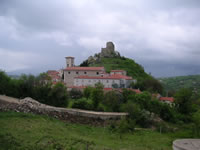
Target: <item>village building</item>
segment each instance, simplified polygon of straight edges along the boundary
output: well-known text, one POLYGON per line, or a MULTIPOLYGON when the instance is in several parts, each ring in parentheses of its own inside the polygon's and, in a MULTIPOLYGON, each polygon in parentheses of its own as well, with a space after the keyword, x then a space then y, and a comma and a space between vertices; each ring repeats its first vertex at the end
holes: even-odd
POLYGON ((111 70, 111 73, 109 74, 106 73, 104 67, 76 67, 74 64, 74 57, 65 57, 66 59, 66 67, 67 68, 63 69, 64 79, 64 83, 65 83, 67 87, 76 86, 76 87, 87 86, 95 86, 96 83, 100 83, 104 85, 105 88, 114 88, 112 87, 121 88, 127 88, 130 86, 131 82, 136 82, 136 80, 133 80, 132 77, 126 76, 126 71, 122 70, 111 70))
POLYGON ((61 81, 61 76, 60 72, 59 72, 55 70, 48 70, 47 73, 48 75, 51 79, 53 83, 56 83, 61 81))

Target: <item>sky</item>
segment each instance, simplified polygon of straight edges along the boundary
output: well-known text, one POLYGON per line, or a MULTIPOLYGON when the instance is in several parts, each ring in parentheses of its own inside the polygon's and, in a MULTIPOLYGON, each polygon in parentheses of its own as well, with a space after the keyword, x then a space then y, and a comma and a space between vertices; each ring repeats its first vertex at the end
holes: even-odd
POLYGON ((65 68, 65 56, 75 56, 75 65, 78 65, 90 56, 101 51, 101 47, 105 47, 107 41, 112 41, 115 45, 116 49, 123 56, 133 59, 138 63, 143 66, 146 72, 156 77, 163 77, 185 75, 200 74, 200 0, 0 0, 0 69, 10 73, 29 73, 36 74, 49 70, 65 68))

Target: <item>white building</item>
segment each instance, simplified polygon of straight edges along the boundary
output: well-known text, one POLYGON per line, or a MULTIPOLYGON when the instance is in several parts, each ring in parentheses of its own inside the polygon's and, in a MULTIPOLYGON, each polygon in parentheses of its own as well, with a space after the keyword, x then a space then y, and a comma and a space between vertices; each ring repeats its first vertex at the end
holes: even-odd
POLYGON ((132 77, 126 76, 126 71, 122 70, 111 70, 110 74, 107 74, 104 67, 75 67, 74 62, 74 57, 65 57, 66 59, 66 69, 63 69, 64 78, 64 82, 68 88, 69 87, 76 86, 76 87, 85 86, 95 86, 96 83, 101 83, 103 84, 105 88, 111 88, 115 87, 122 88, 127 88, 129 87, 131 82, 136 82, 136 80, 133 80, 132 77))

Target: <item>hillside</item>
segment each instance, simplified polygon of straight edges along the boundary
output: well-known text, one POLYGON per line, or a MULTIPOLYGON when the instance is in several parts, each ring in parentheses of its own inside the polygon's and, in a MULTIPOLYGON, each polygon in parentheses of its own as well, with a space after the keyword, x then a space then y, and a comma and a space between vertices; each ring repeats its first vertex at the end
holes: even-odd
POLYGON ((88 66, 104 66, 106 70, 106 72, 110 72, 110 70, 114 70, 119 69, 128 71, 127 72, 128 76, 132 76, 134 78, 138 79, 142 78, 146 78, 150 77, 144 70, 142 66, 138 64, 133 60, 128 58, 122 57, 118 57, 114 58, 100 58, 102 59, 98 62, 93 63, 95 64, 91 64, 88 66))
POLYGON ((189 88, 193 90, 200 90, 200 75, 191 75, 187 76, 181 76, 173 77, 163 78, 159 78, 159 79, 167 91, 168 90, 173 90, 177 91, 178 89, 185 88, 189 88))
POLYGON ((117 150, 121 149, 126 150, 154 150, 161 150, 159 149, 171 150, 172 142, 177 137, 173 132, 173 138, 171 134, 160 134, 159 132, 148 130, 139 131, 135 131, 134 134, 130 133, 123 134, 122 139, 120 139, 119 133, 111 131, 108 127, 95 127, 83 125, 66 123, 58 120, 43 116, 28 114, 12 112, 0 112, 0 140, 1 150, 8 150, 6 149, 15 150, 32 150, 36 149, 47 150, 54 150, 52 149, 63 150, 67 149, 74 150, 81 150, 85 149, 92 150, 103 150, 101 149, 110 150, 117 150))
POLYGON ((106 72, 110 72, 112 70, 119 70, 119 69, 127 71, 128 76, 132 76, 135 79, 146 79, 150 77, 151 79, 151 76, 147 74, 142 66, 138 64, 133 60, 120 55, 121 54, 117 51, 115 51, 115 45, 111 42, 107 42, 106 44, 106 48, 102 48, 100 53, 96 54, 93 56, 91 56, 86 60, 81 63, 80 66, 104 66, 106 70, 106 72))

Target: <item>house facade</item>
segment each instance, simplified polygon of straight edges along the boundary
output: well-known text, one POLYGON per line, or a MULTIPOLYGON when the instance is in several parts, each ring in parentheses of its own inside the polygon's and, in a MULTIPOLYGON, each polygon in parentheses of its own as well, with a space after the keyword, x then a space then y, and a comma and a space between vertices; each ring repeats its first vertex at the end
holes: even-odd
POLYGON ((95 84, 100 83, 104 85, 104 88, 128 88, 133 81, 132 77, 130 77, 119 74, 107 75, 107 73, 104 77, 104 75, 100 76, 81 76, 75 77, 74 84, 76 86, 95 86, 95 84))

